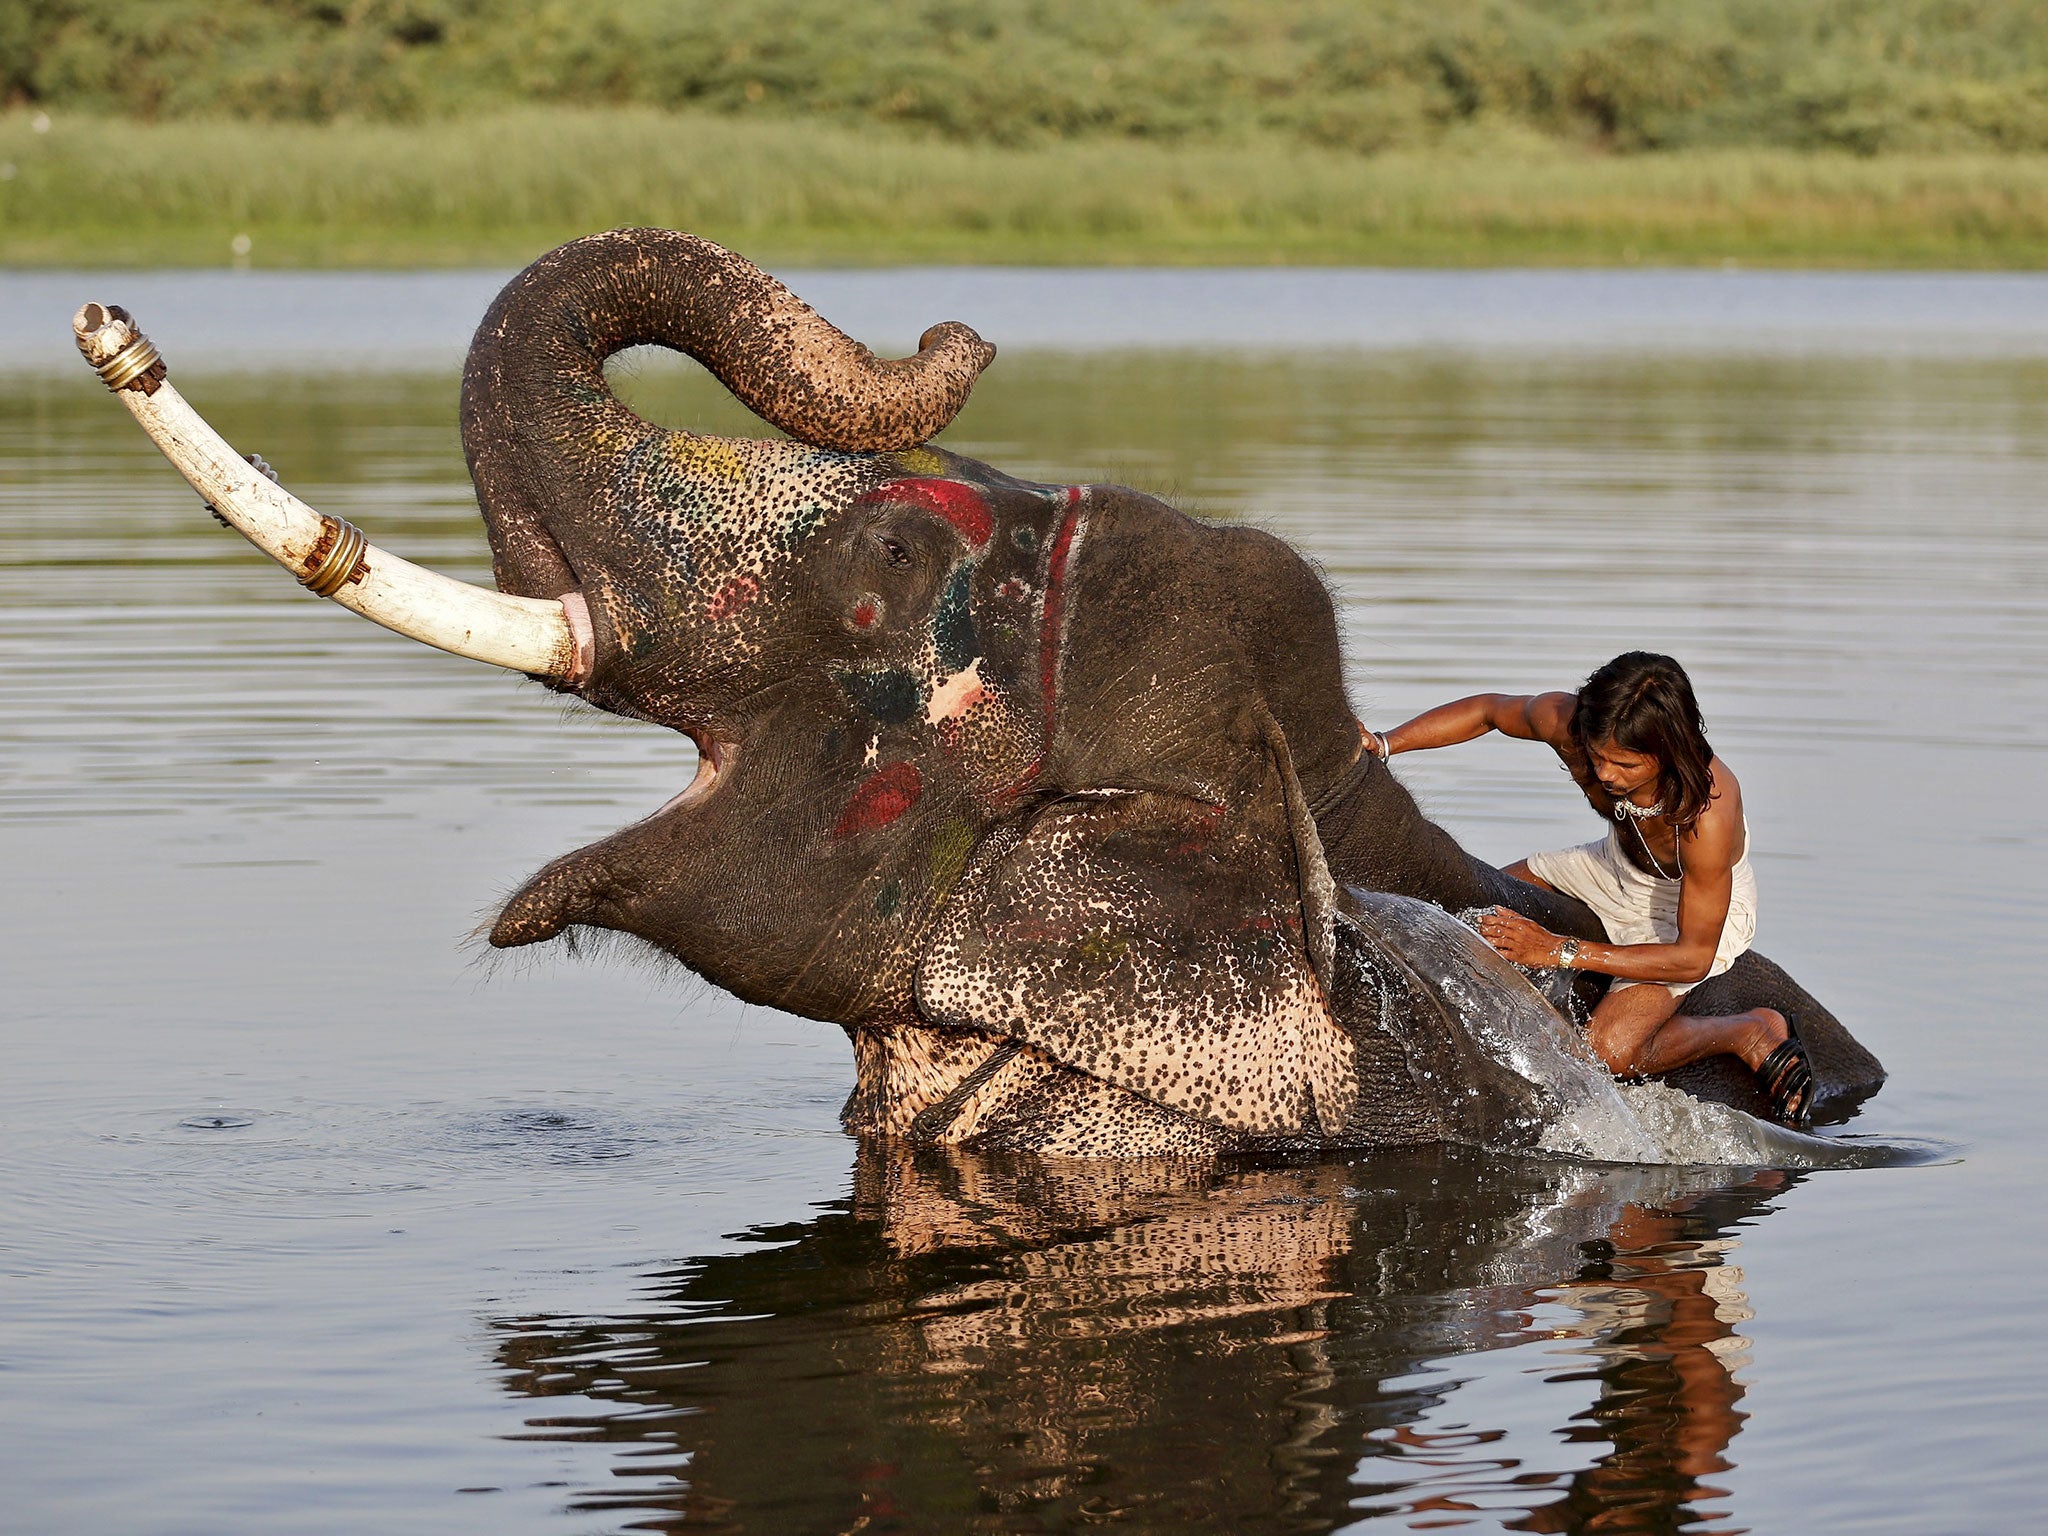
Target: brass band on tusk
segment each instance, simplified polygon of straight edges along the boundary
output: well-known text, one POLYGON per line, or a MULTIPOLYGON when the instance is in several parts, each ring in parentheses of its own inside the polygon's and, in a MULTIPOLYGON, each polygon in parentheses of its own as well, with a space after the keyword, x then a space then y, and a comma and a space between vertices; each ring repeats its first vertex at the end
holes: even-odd
POLYGON ((163 360, 155 345, 142 333, 136 332, 131 341, 112 357, 97 366, 96 371, 111 390, 116 392, 132 386, 150 369, 163 360))
POLYGON ((301 584, 316 595, 324 598, 334 596, 347 583, 368 546, 364 533, 348 521, 323 515, 323 522, 333 535, 323 558, 299 577, 301 584))

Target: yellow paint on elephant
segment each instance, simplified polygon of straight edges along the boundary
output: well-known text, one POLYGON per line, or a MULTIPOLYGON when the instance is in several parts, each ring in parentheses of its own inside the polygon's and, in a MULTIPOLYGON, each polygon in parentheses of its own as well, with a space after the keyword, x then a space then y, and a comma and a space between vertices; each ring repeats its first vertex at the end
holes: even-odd
POLYGON ((595 456, 609 457, 621 454, 628 450, 642 434, 634 430, 610 424, 599 424, 584 438, 584 446, 595 456))
POLYGON ((738 445, 724 439, 678 433, 671 436, 667 447, 667 455, 682 471, 694 478, 742 481, 747 478, 748 470, 746 460, 738 445))
POLYGON ((549 434, 549 441, 567 457, 580 462, 588 462, 618 455, 631 445, 633 434, 614 425, 601 423, 595 426, 588 426, 581 422, 569 422, 549 434))
POLYGON ((924 476, 937 476, 944 470, 944 461, 939 454, 927 448, 917 448, 900 452, 895 457, 903 469, 910 474, 924 476))

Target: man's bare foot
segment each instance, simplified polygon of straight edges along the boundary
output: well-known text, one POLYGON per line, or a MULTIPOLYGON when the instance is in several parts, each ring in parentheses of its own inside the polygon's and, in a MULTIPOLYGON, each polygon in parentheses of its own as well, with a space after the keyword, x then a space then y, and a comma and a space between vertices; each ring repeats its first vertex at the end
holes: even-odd
POLYGON ((1790 1038, 1791 1032, 1786 1015, 1772 1008, 1759 1007, 1749 1011, 1750 1026, 1743 1032, 1738 1054, 1752 1070, 1759 1068, 1768 1056, 1790 1038))

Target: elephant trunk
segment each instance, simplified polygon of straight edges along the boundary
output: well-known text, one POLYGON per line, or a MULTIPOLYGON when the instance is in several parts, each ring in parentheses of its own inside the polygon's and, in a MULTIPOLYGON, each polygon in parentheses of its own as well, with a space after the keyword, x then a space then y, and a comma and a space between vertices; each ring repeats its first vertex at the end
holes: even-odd
POLYGON ((359 529, 301 503, 240 456, 167 381, 168 364, 124 309, 89 302, 74 317, 74 335, 82 354, 127 406, 153 441, 221 519, 295 574, 308 589, 394 631, 455 654, 573 684, 589 669, 590 622, 579 595, 562 601, 539 601, 473 586, 415 566, 368 543, 359 529))
POLYGON ((706 240, 666 229, 627 229, 579 239, 550 252, 513 279, 487 313, 472 344, 463 384, 462 425, 468 460, 490 531, 500 586, 531 595, 557 596, 579 585, 552 528, 599 502, 622 457, 656 430, 615 399, 602 367, 614 352, 649 342, 672 347, 702 362, 734 395, 768 423, 813 447, 854 454, 912 448, 939 432, 956 415, 995 349, 965 325, 949 322, 926 331, 915 356, 895 362, 877 359, 752 263, 706 240))

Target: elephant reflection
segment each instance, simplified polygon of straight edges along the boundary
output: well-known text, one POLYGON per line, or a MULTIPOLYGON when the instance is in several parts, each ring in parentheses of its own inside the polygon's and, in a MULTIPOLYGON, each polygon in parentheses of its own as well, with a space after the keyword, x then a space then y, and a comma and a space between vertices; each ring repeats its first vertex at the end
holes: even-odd
POLYGON ((848 1207, 749 1237, 770 1245, 692 1262, 665 1276, 644 1312, 609 1320, 503 1320, 498 1353, 513 1391, 566 1400, 533 1422, 539 1433, 618 1444, 628 1488, 584 1495, 581 1508, 631 1510, 651 1528, 902 1531, 1041 1530, 1104 1521, 1157 1531, 1327 1529, 1373 1513, 1487 1511, 1526 1531, 1665 1530, 1697 1517, 1739 1425, 1740 1273, 1723 1262, 1728 1227, 1764 1209, 1792 1177, 1771 1172, 1739 1183, 1713 1171, 1485 1161, 1452 1148, 1386 1153, 1347 1162, 1230 1169, 1154 1162, 1087 1167, 886 1145, 863 1149, 848 1207), (1605 1451, 1561 1452, 1556 1468, 1501 1455, 1485 1424, 1447 1437, 1432 1425, 1456 1411, 1457 1382, 1431 1363, 1555 1339, 1560 1380, 1597 1380, 1597 1404, 1560 1431, 1605 1451))

